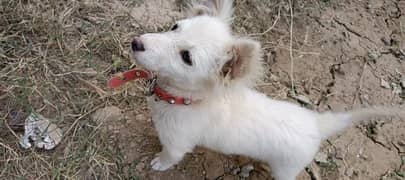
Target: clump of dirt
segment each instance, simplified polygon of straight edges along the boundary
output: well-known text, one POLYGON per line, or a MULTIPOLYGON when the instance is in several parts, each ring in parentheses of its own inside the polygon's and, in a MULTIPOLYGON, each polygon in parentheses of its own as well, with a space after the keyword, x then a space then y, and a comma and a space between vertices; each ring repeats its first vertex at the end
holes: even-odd
MULTIPOLYGON (((271 168, 264 164, 245 157, 219 154, 206 149, 198 148, 172 169, 164 172, 154 172, 148 165, 161 148, 146 106, 141 83, 134 83, 116 92, 107 89, 106 82, 114 72, 126 70, 133 66, 130 57, 130 42, 134 36, 148 32, 166 31, 182 15, 187 2, 181 0, 119 1, 115 0, 58 2, 50 1, 37 2, 9 0, 1 3, 0 34, 0 132, 0 177, 13 178, 42 178, 163 179, 271 179, 271 168), (26 151, 19 147, 18 142, 23 129, 23 121, 30 112, 37 112, 56 120, 55 124, 62 128, 65 136, 60 145, 52 153, 38 150, 26 151)), ((261 41, 265 55, 265 74, 262 82, 258 84, 258 89, 273 98, 294 102, 318 111, 337 111, 373 105, 392 105, 404 107, 405 91, 405 2, 400 0, 332 1, 312 1, 296 0, 291 4, 286 0, 265 1, 257 0, 236 0, 233 28, 237 34, 248 36, 261 41)), ((325 142, 313 163, 300 175, 299 179, 404 179, 405 174, 405 119, 394 118, 374 119, 370 124, 356 126, 325 142)))

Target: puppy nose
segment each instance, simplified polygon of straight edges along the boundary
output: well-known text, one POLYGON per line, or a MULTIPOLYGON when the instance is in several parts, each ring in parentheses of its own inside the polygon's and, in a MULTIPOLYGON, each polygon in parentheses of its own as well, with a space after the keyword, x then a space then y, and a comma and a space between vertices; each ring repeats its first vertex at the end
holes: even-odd
POLYGON ((145 51, 144 45, 140 39, 139 38, 135 38, 132 42, 131 44, 132 48, 132 50, 136 52, 137 51, 145 51))

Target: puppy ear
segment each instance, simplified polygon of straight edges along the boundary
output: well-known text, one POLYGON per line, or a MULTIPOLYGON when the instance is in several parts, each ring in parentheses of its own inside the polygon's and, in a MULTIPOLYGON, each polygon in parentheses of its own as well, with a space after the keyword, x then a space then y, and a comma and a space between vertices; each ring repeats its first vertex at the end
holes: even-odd
POLYGON ((233 0, 203 0, 199 3, 192 2, 191 14, 190 12, 191 16, 196 16, 205 15, 214 16, 219 18, 225 21, 230 21, 233 13, 233 0))
POLYGON ((261 48, 260 44, 256 41, 248 39, 239 39, 232 43, 231 49, 228 53, 228 57, 230 57, 230 59, 226 61, 221 70, 221 75, 224 79, 228 79, 232 81, 242 81, 245 83, 254 83, 257 79, 262 73, 262 55, 261 48))

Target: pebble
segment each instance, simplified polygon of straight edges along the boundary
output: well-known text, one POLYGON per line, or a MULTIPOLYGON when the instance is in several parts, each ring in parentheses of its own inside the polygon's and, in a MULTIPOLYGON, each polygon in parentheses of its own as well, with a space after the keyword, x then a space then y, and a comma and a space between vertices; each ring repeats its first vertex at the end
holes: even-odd
POLYGON ((389 83, 382 78, 381 79, 381 87, 388 89, 391 89, 391 87, 389 83))
POLYGON ((391 43, 392 41, 395 46, 395 44, 399 44, 400 41, 401 43, 401 35, 397 34, 398 33, 393 33, 393 35, 392 33, 390 37, 391 39, 391 43))
POLYGON ((123 113, 122 113, 121 109, 115 106, 109 106, 98 110, 91 115, 92 119, 97 122, 107 123, 111 121, 115 121, 119 119, 121 119, 123 113))
POLYGON ((395 94, 399 95, 400 93, 401 95, 402 91, 401 85, 395 83, 391 83, 391 86, 393 89, 392 93, 395 94))
POLYGON ((145 167, 145 163, 141 162, 137 164, 135 168, 136 168, 137 171, 143 171, 145 167))
POLYGON ((254 168, 253 165, 249 164, 243 167, 242 168, 240 173, 239 174, 240 177, 244 178, 248 178, 250 174, 251 171, 255 169, 254 168))
POLYGON ((279 82, 280 81, 280 77, 277 76, 273 74, 270 75, 270 80, 273 82, 279 82))
POLYGON ((261 163, 260 167, 265 171, 268 173, 272 172, 271 171, 271 169, 268 165, 261 163))
POLYGON ((145 121, 146 119, 145 115, 143 114, 139 114, 135 116, 135 119, 138 121, 145 121))
POLYGON ((353 169, 351 168, 349 168, 345 170, 345 175, 349 177, 352 177, 354 173, 353 169))
POLYGON ((240 171, 241 169, 239 167, 234 169, 233 168, 232 173, 233 175, 237 175, 240 171))
POLYGON ((382 42, 387 46, 392 46, 391 38, 389 37, 384 37, 380 39, 382 40, 382 42))
POLYGON ((149 158, 149 157, 146 156, 142 158, 141 161, 142 162, 147 162, 149 158))
POLYGON ((400 83, 403 88, 405 88, 405 79, 400 82, 402 83, 400 83))
POLYGON ((327 161, 328 155, 326 153, 322 152, 318 152, 315 157, 315 161, 319 163, 328 163, 328 159, 327 161))
POLYGON ((374 62, 381 56, 379 52, 373 51, 372 51, 368 52, 369 61, 370 60, 374 62))

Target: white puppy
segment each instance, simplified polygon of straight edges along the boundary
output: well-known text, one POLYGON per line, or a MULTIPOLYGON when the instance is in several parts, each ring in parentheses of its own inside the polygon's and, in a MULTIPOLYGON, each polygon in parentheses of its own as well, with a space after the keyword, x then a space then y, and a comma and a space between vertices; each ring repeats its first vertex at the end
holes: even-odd
POLYGON ((262 73, 261 56, 261 48, 258 42, 246 38, 242 38, 232 35, 230 27, 232 11, 232 0, 208 0, 191 7, 192 17, 177 22, 169 32, 148 34, 144 34, 132 42, 132 46, 137 63, 147 69, 157 74, 157 84, 168 96, 177 97, 191 98, 191 104, 187 105, 176 103, 172 104, 162 100, 158 101, 155 96, 149 99, 153 121, 157 129, 164 150, 151 163, 153 169, 163 171, 178 163, 187 152, 191 152, 195 146, 203 146, 227 154, 235 154, 248 156, 269 163, 272 169, 273 175, 277 180, 292 180, 311 162, 319 147, 322 140, 350 126, 353 122, 374 115, 386 115, 393 112, 379 109, 365 110, 343 113, 319 113, 308 110, 294 104, 273 100, 252 88, 256 81, 262 73))

